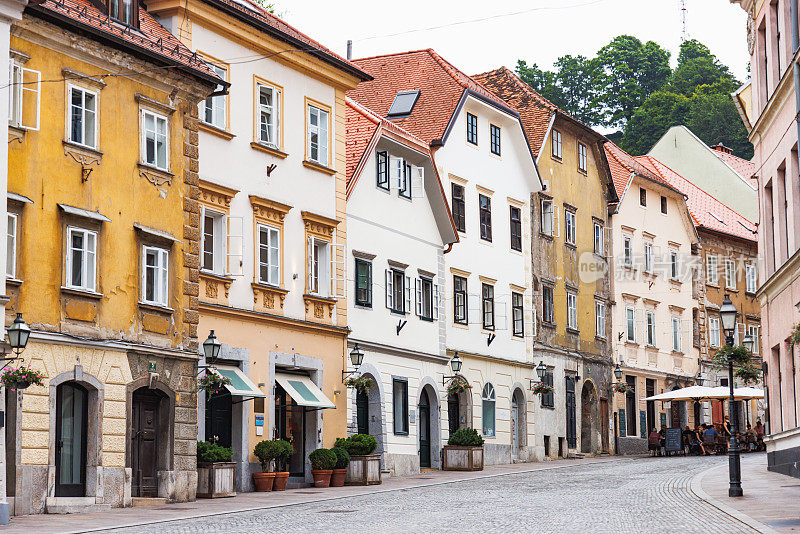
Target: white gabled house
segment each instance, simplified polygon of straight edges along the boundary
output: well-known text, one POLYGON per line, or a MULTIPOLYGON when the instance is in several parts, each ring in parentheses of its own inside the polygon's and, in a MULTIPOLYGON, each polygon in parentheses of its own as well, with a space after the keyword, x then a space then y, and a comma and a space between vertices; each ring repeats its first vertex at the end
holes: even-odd
POLYGON ((348 303, 349 326, 348 351, 357 346, 364 354, 364 361, 359 370, 362 376, 371 378, 376 382, 367 392, 348 388, 348 433, 367 433, 376 437, 385 469, 396 475, 419 472, 420 468, 439 467, 441 442, 439 410, 441 403, 441 371, 447 364, 443 319, 444 253, 458 238, 443 189, 426 143, 352 100, 347 100, 347 269, 350 288, 348 303))

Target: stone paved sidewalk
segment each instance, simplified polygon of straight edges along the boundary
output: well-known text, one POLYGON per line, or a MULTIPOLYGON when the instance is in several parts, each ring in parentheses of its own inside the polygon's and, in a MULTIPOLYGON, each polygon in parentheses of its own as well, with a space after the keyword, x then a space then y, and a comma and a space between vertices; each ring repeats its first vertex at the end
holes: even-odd
POLYGON ((567 459, 535 463, 522 463, 486 467, 483 471, 475 472, 428 472, 405 477, 394 477, 386 479, 379 486, 350 486, 324 489, 306 488, 277 492, 240 494, 233 498, 201 499, 195 502, 136 507, 101 512, 65 515, 51 515, 45 514, 13 517, 10 526, 0 528, 1 533, 21 532, 40 534, 47 534, 98 531, 127 527, 133 527, 165 521, 172 521, 239 512, 321 502, 323 501, 409 489, 469 480, 489 478, 511 474, 558 469, 567 467, 619 461, 621 457, 599 457, 601 458, 567 459))
POLYGON ((736 517, 736 513, 743 514, 756 522, 749 524, 765 532, 800 532, 800 480, 766 470, 766 453, 750 453, 741 456, 743 497, 737 498, 728 497, 729 472, 727 462, 698 475, 693 482, 693 489, 698 496, 707 500, 724 511, 736 517))

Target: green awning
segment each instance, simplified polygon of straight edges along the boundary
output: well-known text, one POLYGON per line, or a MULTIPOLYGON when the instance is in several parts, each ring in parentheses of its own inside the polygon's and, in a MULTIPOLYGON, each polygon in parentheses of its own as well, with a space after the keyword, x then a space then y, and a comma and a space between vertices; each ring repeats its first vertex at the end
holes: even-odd
POLYGON ((218 365, 210 369, 223 377, 230 379, 231 383, 225 386, 232 395, 247 397, 267 397, 238 367, 223 365, 218 365))
POLYGON ((275 373, 275 379, 283 388, 296 404, 300 406, 319 408, 335 408, 335 404, 327 398, 319 388, 307 376, 278 373, 275 373))

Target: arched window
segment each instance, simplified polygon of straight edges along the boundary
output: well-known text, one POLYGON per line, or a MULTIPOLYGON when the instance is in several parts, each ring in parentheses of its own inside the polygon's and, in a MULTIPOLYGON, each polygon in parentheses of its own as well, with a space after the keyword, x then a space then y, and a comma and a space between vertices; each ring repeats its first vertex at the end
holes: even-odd
POLYGON ((495 437, 495 390, 493 385, 487 382, 484 387, 482 393, 482 417, 483 435, 489 437, 495 437))

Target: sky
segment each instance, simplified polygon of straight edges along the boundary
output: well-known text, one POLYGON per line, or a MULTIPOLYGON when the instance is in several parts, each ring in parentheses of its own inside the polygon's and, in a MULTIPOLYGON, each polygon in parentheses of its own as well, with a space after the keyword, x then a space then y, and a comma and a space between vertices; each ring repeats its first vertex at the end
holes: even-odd
MULTIPOLYGON (((276 0, 276 11, 288 23, 345 57, 347 39, 353 39, 353 58, 431 47, 466 74, 478 74, 504 65, 512 69, 519 58, 548 69, 558 57, 566 54, 591 56, 614 37, 621 34, 634 35, 643 41, 652 40, 672 52, 671 61, 674 67, 681 40, 681 0, 495 0, 488 2, 441 0, 405 0, 401 2, 374 0, 276 0)), ((685 0, 688 36, 704 43, 742 82, 745 78, 748 58, 746 43, 746 14, 738 4, 731 4, 729 0, 685 0)))

